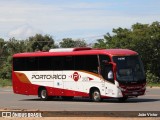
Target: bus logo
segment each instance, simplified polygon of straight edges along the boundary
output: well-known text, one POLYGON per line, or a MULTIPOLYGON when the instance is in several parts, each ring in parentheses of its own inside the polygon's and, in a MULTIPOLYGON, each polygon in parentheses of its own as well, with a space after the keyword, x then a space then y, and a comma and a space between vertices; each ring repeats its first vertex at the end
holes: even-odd
POLYGON ((71 78, 75 79, 74 80, 74 81, 78 81, 81 77, 80 73, 79 75, 78 72, 74 72, 72 76, 71 74, 71 78))

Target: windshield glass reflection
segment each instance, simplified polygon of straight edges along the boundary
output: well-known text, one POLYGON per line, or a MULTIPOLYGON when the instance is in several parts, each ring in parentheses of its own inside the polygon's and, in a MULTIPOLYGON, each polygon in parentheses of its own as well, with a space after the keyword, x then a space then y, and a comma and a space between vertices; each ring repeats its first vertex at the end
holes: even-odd
POLYGON ((113 60, 117 65, 117 80, 122 81, 141 81, 145 79, 145 76, 142 63, 139 57, 140 56, 115 56, 114 55, 113 60))

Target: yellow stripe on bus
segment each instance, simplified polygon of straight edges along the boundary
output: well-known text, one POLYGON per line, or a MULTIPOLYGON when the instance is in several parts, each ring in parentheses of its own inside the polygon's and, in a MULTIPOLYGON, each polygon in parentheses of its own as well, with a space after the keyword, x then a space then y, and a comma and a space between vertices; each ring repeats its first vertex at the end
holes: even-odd
POLYGON ((27 77, 24 73, 15 72, 16 75, 21 82, 26 83, 31 83, 27 77))

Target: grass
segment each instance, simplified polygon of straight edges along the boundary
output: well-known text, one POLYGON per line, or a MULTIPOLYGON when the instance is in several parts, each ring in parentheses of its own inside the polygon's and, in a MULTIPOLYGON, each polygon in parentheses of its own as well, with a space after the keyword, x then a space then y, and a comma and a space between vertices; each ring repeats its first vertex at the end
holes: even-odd
POLYGON ((147 86, 152 87, 160 87, 160 83, 147 83, 147 86))
POLYGON ((9 79, 0 79, 0 87, 11 86, 12 86, 12 81, 9 79))

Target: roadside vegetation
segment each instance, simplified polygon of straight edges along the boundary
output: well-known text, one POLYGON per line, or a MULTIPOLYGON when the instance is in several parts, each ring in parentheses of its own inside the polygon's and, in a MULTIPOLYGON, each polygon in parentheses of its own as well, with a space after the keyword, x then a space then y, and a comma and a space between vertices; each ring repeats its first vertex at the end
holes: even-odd
POLYGON ((159 63, 160 57, 160 22, 157 21, 150 24, 145 24, 137 23, 132 25, 131 28, 113 28, 112 33, 106 33, 102 39, 98 39, 93 43, 88 43, 83 39, 78 39, 66 38, 62 39, 59 43, 55 43, 55 41, 53 37, 49 35, 36 34, 35 36, 32 36, 27 39, 23 40, 18 40, 14 38, 10 38, 9 40, 5 40, 2 38, 0 38, 0 86, 12 85, 11 84, 12 55, 16 53, 24 52, 43 51, 47 51, 51 48, 59 48, 82 47, 90 46, 94 48, 105 48, 103 49, 117 48, 130 49, 135 51, 138 52, 142 59, 144 66, 146 74, 147 82, 149 86, 160 86, 160 61, 159 63))
POLYGON ((0 87, 11 86, 12 86, 12 83, 10 79, 0 79, 0 87))

